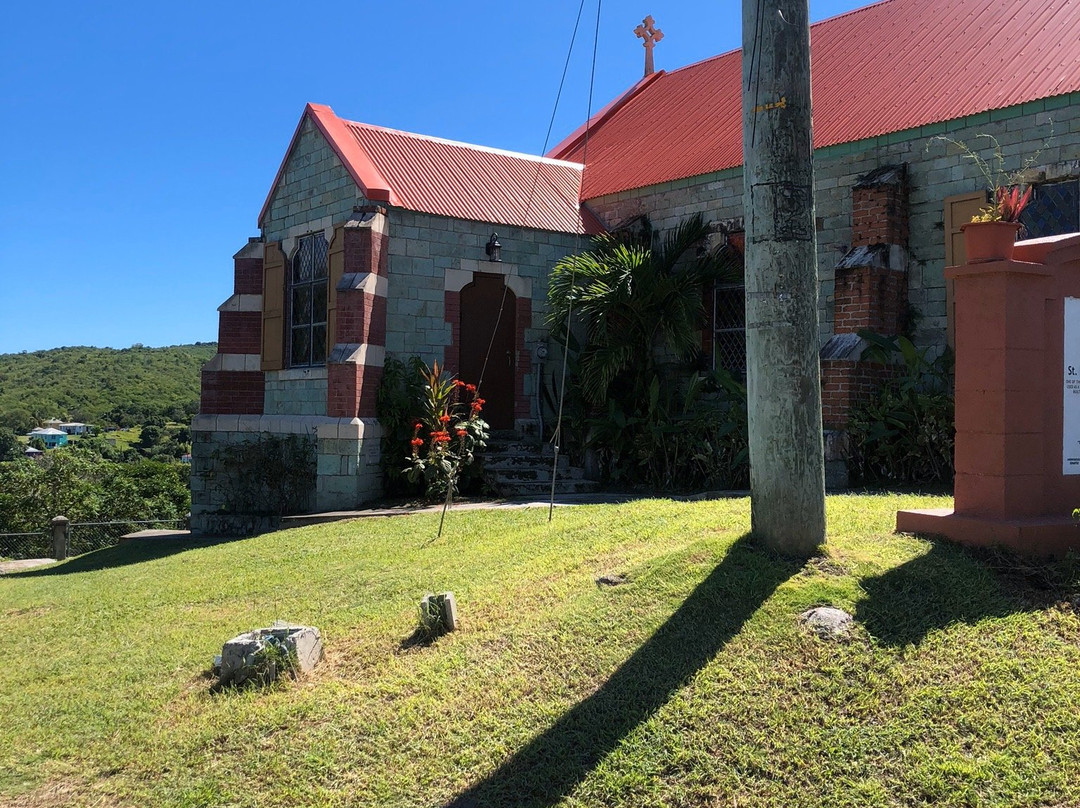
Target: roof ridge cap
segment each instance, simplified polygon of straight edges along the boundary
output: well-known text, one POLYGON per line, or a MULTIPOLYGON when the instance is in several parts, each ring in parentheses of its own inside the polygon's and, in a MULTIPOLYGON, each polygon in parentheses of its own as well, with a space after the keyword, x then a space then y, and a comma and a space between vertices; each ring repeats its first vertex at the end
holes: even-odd
POLYGON ((669 73, 662 69, 644 76, 598 111, 551 149, 547 154, 566 154, 574 151, 579 143, 583 142, 588 133, 594 132, 653 83, 669 73))
POLYGON ((478 151, 523 159, 528 161, 579 169, 583 169, 583 164, 571 161, 493 147, 429 135, 363 122, 339 118, 347 125, 393 133, 402 136, 460 147, 478 151))

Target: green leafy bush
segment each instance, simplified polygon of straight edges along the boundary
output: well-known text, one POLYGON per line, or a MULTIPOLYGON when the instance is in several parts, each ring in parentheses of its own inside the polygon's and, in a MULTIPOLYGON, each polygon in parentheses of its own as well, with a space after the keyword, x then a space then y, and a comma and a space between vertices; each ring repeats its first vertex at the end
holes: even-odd
POLYGON ((648 227, 631 237, 601 236, 590 251, 565 258, 553 268, 547 297, 552 311, 548 323, 567 356, 569 376, 564 398, 559 390, 544 390, 551 411, 563 400, 563 425, 561 437, 573 452, 595 451, 603 475, 608 481, 667 489, 743 486, 747 481, 745 388, 724 372, 699 372, 700 332, 706 321, 703 300, 715 281, 733 280, 741 275, 740 259, 729 246, 705 249, 710 228, 701 216, 693 216, 661 238, 648 227), (574 319, 585 338, 579 342, 566 325, 574 319))
POLYGON ((704 488, 742 488, 748 484, 746 389, 725 370, 708 373, 695 373, 681 383, 662 384, 655 377, 643 400, 628 408, 615 399, 609 400, 606 412, 588 420, 586 447, 596 451, 605 478, 611 482, 643 485, 662 490, 696 490, 704 488))
POLYGON ((271 515, 276 516, 306 512, 312 506, 317 476, 317 448, 315 438, 309 435, 276 435, 262 432, 254 439, 221 447, 215 450, 212 456, 222 470, 218 472, 227 478, 228 499, 223 509, 227 513, 251 515, 271 515))
POLYGON ((878 393, 854 408, 849 423, 849 466, 856 480, 871 483, 897 483, 919 485, 951 484, 954 470, 953 461, 955 439, 954 406, 951 384, 953 357, 948 348, 942 353, 931 347, 919 349, 905 336, 885 337, 866 330, 859 335, 870 344, 862 358, 882 362, 895 368, 896 375, 882 386, 878 393))
POLYGON ((53 517, 63 515, 74 521, 113 521, 185 518, 190 508, 190 494, 188 488, 188 467, 180 464, 143 461, 132 463, 111 463, 92 452, 69 448, 48 452, 42 459, 35 461, 22 459, 0 465, 0 532, 28 532, 45 530, 53 517))
POLYGON ((385 361, 382 378, 376 400, 376 413, 383 431, 380 462, 383 480, 383 490, 388 496, 421 494, 423 490, 422 482, 413 482, 401 473, 402 465, 408 455, 409 442, 413 435, 416 411, 423 396, 423 380, 424 362, 417 356, 413 356, 404 361, 389 355, 385 361))

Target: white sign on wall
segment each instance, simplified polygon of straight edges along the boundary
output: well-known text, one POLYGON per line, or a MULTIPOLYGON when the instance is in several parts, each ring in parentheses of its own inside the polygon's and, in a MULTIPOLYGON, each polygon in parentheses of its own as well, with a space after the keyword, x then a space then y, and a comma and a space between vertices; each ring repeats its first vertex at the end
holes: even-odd
POLYGON ((1063 384, 1063 475, 1080 475, 1080 298, 1066 297, 1064 301, 1064 351, 1063 384))

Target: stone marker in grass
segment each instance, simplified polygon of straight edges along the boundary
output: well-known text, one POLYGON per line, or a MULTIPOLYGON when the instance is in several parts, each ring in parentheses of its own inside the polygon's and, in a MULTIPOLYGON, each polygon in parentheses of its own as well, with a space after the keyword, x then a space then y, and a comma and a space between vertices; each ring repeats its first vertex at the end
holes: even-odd
POLYGON ((423 628, 429 632, 455 631, 458 626, 458 618, 455 598, 452 592, 446 592, 439 594, 426 594, 420 604, 420 617, 423 628))
POLYGON ((799 616, 800 623, 804 625, 819 636, 826 639, 841 639, 847 637, 853 624, 853 619, 851 615, 840 609, 822 606, 810 609, 799 616))
POLYGON ((273 681, 284 672, 292 676, 310 671, 322 660, 323 652, 320 633, 318 628, 277 621, 271 627, 256 629, 233 638, 225 643, 222 650, 218 686, 241 685, 253 680, 265 684, 273 681))

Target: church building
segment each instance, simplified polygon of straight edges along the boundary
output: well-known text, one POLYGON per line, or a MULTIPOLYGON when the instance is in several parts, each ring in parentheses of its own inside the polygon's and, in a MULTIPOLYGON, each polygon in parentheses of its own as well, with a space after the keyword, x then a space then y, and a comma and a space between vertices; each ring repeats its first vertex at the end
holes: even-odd
MULTIPOLYGON (((643 77, 542 158, 341 120, 328 105, 306 105, 258 217, 260 232, 234 255, 234 294, 220 306, 218 353, 203 369, 201 408, 192 425, 192 527, 233 506, 232 483, 221 463, 223 449, 268 435, 296 435, 310 441, 317 463, 308 507, 319 511, 354 508, 381 493, 376 397, 386 356, 434 358, 465 379, 483 377, 488 420, 494 428, 535 435, 539 421, 537 387, 550 341, 545 327, 547 272, 560 258, 588 248, 592 236, 643 216, 661 231, 698 212, 710 220, 715 237, 742 249, 741 51, 669 71, 647 69, 643 77)), ((951 296, 943 268, 965 262, 959 227, 987 202, 987 184, 972 161, 935 135, 963 141, 990 160, 989 135, 999 144, 1007 171, 1035 156, 1023 178, 1036 189, 1023 221, 1030 237, 1080 231, 1080 4, 1067 0, 886 0, 811 26, 811 47, 823 417, 828 436, 842 436, 852 404, 879 382, 880 368, 860 361, 859 329, 911 334, 920 345, 945 345, 951 339, 951 296)), ((743 373, 741 289, 729 284, 714 293, 702 344, 708 363, 743 373)), ((661 34, 649 17, 637 28, 650 58, 661 34)))

